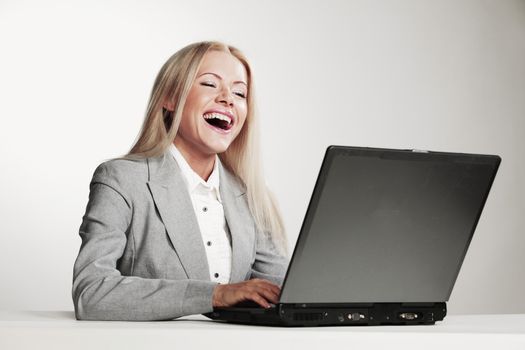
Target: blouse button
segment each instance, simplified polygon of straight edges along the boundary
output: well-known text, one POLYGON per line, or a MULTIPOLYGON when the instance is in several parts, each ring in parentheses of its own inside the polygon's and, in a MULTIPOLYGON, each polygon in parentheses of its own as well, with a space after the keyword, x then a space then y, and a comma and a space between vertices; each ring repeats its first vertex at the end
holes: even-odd
POLYGON ((211 241, 207 241, 207 246, 211 246, 212 244, 212 242, 211 241))
POLYGON ((207 212, 208 208, 206 206, 201 209, 205 212, 207 212))
POLYGON ((218 272, 217 274, 216 272, 214 275, 215 278, 218 278, 219 276, 218 272))

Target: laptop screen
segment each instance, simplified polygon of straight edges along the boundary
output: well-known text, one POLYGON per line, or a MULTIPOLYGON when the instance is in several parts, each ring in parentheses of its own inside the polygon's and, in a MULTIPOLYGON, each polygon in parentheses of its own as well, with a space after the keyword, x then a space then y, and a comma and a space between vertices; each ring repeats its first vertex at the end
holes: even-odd
POLYGON ((428 152, 420 152, 336 146, 330 146, 327 150, 282 290, 280 303, 364 303, 387 302, 439 302, 448 300, 501 159, 497 156, 428 152))

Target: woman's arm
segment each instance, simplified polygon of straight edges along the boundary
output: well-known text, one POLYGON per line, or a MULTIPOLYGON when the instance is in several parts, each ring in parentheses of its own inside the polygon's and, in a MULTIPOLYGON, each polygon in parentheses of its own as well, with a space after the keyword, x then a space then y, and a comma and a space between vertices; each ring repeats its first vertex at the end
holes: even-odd
POLYGON ((133 212, 129 199, 119 189, 118 182, 108 176, 104 164, 95 171, 90 188, 89 202, 79 231, 82 239, 82 244, 74 266, 73 285, 72 293, 76 316, 80 320, 163 320, 176 318, 184 315, 204 313, 212 311, 212 297, 216 283, 210 281, 188 280, 149 279, 130 276, 122 276, 117 267, 118 260, 123 256, 128 239, 127 235, 133 212))
POLYGON ((275 244, 268 233, 256 230, 256 254, 254 263, 252 266, 251 279, 258 278, 268 280, 280 286, 282 285, 289 263, 289 259, 280 253, 275 245, 275 244))

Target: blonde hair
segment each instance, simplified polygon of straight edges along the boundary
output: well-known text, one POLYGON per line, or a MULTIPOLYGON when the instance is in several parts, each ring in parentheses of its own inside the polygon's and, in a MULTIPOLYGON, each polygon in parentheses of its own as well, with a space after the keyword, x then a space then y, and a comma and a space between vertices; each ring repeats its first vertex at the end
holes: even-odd
POLYGON ((264 180, 259 147, 259 129, 254 96, 252 75, 249 63, 241 51, 234 47, 215 41, 206 41, 192 44, 183 48, 170 57, 162 67, 157 76, 150 97, 145 118, 139 136, 129 152, 120 158, 131 159, 138 159, 161 156, 175 139, 181 121, 183 108, 204 56, 209 51, 214 50, 228 52, 238 59, 244 66, 247 72, 248 84, 247 103, 248 107, 246 120, 240 132, 227 150, 219 155, 222 164, 239 179, 245 185, 248 205, 258 229, 269 235, 281 254, 287 254, 287 243, 284 225, 275 197, 267 187, 264 180), (172 102, 175 108, 171 112, 163 108, 167 101, 172 102))

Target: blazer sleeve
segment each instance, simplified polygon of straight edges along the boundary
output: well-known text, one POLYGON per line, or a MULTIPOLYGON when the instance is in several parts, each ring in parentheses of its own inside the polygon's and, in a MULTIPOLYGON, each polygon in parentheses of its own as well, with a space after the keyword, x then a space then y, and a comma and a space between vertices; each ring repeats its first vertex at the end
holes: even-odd
POLYGON ((250 279, 259 278, 268 280, 280 286, 282 286, 289 262, 288 258, 280 253, 270 236, 269 233, 256 230, 256 245, 255 260, 252 266, 250 279))
POLYGON ((82 241, 79 253, 74 265, 72 294, 77 320, 166 320, 186 315, 203 313, 212 311, 212 296, 216 283, 211 281, 189 280, 150 279, 131 276, 123 276, 117 268, 117 262, 123 255, 133 214, 132 204, 127 194, 121 190, 118 179, 111 176, 104 162, 96 170, 90 185, 89 201, 79 231, 82 241))

